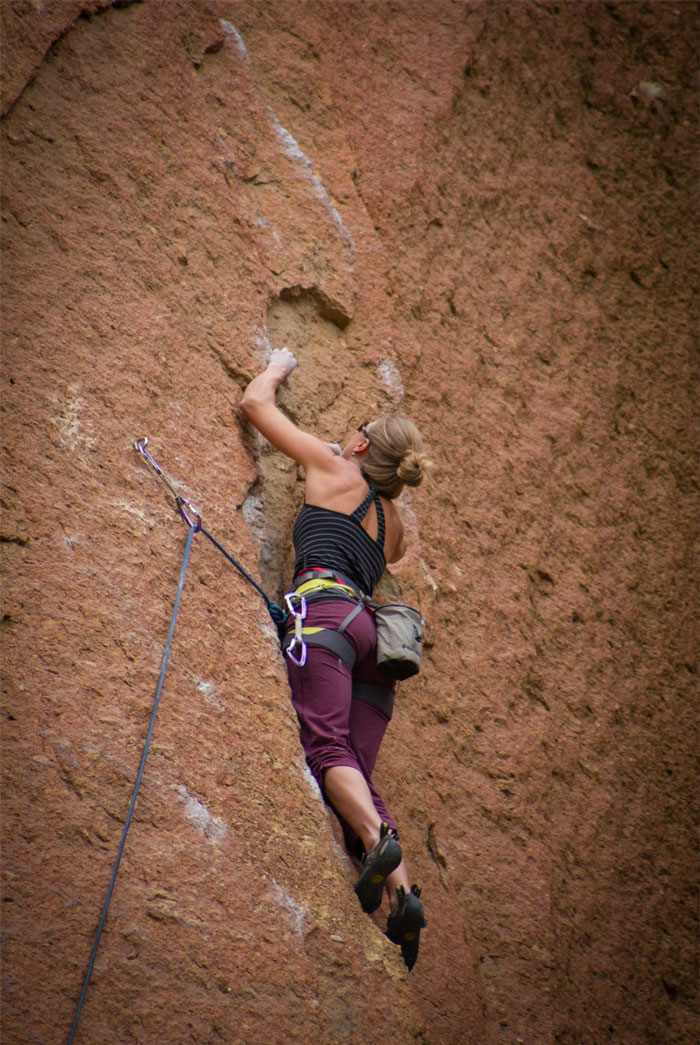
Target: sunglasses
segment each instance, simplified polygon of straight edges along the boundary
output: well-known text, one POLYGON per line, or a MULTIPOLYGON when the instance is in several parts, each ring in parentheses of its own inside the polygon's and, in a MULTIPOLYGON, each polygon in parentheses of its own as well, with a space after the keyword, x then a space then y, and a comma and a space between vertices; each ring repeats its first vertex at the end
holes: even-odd
POLYGON ((357 431, 362 433, 369 441, 371 441, 369 435, 367 431, 367 423, 362 423, 357 427, 357 431))

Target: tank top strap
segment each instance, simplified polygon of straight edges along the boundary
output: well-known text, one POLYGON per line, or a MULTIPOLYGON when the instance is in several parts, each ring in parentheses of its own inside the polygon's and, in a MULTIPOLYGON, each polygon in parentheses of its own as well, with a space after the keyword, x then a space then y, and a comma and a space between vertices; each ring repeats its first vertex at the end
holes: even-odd
POLYGON ((351 514, 351 518, 352 518, 359 522, 363 520, 369 508, 377 493, 376 489, 370 486, 368 493, 364 499, 351 514))
POLYGON ((375 488, 374 493, 374 498, 377 515, 378 530, 377 539, 377 543, 383 550, 386 532, 385 515, 379 492, 375 488))
POLYGON ((376 542, 383 550, 386 531, 385 515, 379 492, 376 488, 370 486, 369 492, 359 506, 351 513, 351 517, 360 522, 363 520, 372 502, 374 501, 377 514, 377 520, 378 530, 376 542))

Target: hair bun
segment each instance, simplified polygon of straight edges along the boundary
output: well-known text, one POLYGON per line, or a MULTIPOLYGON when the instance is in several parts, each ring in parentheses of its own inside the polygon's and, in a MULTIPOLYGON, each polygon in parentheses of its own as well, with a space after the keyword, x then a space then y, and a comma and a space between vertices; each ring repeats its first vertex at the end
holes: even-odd
POLYGON ((363 460, 362 469, 367 481, 376 487, 383 496, 393 499, 399 495, 404 485, 417 486, 422 480, 426 469, 431 463, 423 452, 423 442, 420 432, 414 423, 400 415, 385 415, 368 426, 369 446, 363 460))
POLYGON ((423 478, 423 472, 425 467, 429 464, 425 454, 414 449, 408 449, 403 455, 396 474, 401 481, 410 486, 416 486, 420 484, 423 478))

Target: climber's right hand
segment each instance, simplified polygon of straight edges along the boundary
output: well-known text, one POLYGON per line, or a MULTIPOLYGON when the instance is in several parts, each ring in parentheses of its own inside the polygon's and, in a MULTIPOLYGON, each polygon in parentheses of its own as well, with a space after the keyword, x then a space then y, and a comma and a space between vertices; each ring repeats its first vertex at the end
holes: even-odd
POLYGON ((280 349, 276 349, 271 352, 268 364, 268 369, 272 369, 280 372, 280 379, 282 380, 288 376, 298 365, 298 361, 294 355, 287 347, 280 349))

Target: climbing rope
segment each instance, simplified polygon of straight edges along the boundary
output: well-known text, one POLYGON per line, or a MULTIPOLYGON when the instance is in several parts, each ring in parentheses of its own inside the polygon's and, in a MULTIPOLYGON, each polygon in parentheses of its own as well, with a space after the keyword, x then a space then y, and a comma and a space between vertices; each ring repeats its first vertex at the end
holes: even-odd
POLYGON ((262 588, 240 564, 223 547, 204 527, 200 525, 201 533, 211 541, 211 542, 240 573, 259 593, 262 597, 271 616, 279 631, 283 626, 287 618, 287 613, 283 608, 271 601, 269 597, 262 588))
POLYGON ((72 1043, 75 1035, 97 954, 128 833, 141 783, 154 729, 156 715, 161 695, 184 583, 193 538, 197 528, 196 524, 191 524, 188 535, 173 611, 154 702, 145 743, 122 835, 106 897, 76 1011, 68 1041, 68 1045, 72 1043))
POLYGON ((286 611, 271 600, 262 588, 245 569, 201 524, 201 516, 192 503, 181 495, 173 482, 165 473, 147 450, 148 438, 144 437, 134 442, 134 447, 149 463, 174 497, 177 510, 188 525, 189 529, 172 616, 144 748, 108 889, 68 1041, 68 1045, 72 1045, 78 1025, 90 981, 116 881, 119 868, 142 779, 153 733, 183 589, 193 539, 196 533, 201 532, 260 594, 281 637, 287 615, 286 611))

